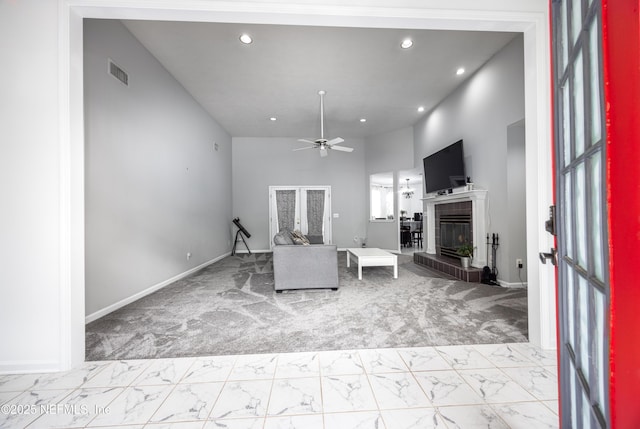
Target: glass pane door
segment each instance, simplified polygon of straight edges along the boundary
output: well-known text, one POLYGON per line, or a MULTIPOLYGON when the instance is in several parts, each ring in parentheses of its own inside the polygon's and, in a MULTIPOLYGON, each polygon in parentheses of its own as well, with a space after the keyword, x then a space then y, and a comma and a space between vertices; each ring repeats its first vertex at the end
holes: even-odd
POLYGON ((331 191, 331 186, 315 186, 311 187, 297 186, 269 186, 269 203, 270 249, 273 245, 272 237, 281 230, 299 230, 309 238, 313 244, 332 244, 331 191))
POLYGON ((602 65, 601 5, 598 1, 558 0, 552 2, 553 24, 554 97, 555 124, 554 133, 556 164, 556 187, 559 219, 558 226, 559 273, 558 295, 560 332, 560 368, 562 427, 580 429, 609 427, 608 390, 609 369, 608 364, 609 337, 606 329, 609 305, 609 287, 608 283, 605 218, 606 186, 605 167, 603 162, 605 149, 602 65))
POLYGON ((331 210, 330 187, 324 187, 307 187, 301 188, 301 210, 300 214, 301 220, 301 231, 308 237, 312 244, 331 244, 331 210))
POLYGON ((284 230, 293 231, 299 228, 300 223, 298 214, 299 210, 299 191, 296 189, 279 189, 275 191, 274 205, 275 204, 274 216, 277 227, 276 232, 284 230))

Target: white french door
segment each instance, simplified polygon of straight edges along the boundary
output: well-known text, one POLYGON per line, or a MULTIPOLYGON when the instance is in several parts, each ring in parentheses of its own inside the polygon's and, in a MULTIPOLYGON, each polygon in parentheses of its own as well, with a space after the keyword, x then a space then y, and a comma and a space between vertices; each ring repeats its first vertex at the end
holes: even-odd
POLYGON ((269 186, 269 201, 270 248, 274 247, 272 237, 278 232, 284 229, 300 231, 316 242, 320 241, 325 244, 332 244, 331 201, 331 186, 269 186))

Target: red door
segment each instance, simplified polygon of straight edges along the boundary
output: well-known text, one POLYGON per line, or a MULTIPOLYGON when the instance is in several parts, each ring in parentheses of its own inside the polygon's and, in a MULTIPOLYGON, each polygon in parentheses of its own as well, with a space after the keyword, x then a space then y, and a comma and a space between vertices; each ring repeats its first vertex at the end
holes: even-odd
POLYGON ((557 209, 558 279, 558 348, 560 375, 561 428, 640 428, 640 250, 640 22, 639 0, 552 0, 555 176, 557 209))

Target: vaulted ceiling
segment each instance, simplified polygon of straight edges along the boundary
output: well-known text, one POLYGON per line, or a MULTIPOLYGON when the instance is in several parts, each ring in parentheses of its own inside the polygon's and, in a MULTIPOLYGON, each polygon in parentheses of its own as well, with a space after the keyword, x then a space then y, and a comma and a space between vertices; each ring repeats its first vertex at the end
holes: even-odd
POLYGON ((134 35, 223 127, 234 137, 290 137, 315 139, 320 136, 318 90, 325 90, 325 135, 330 138, 338 136, 346 139, 380 134, 412 125, 450 93, 512 39, 516 33, 295 26, 143 21, 123 21, 134 35), (401 43, 407 37, 414 42, 410 49, 401 49, 401 43), (240 43, 239 36, 249 34, 253 41, 249 44, 240 43), (456 71, 461 67, 465 69, 465 74, 457 75, 456 71), (420 106, 424 107, 424 112, 417 112, 420 106))

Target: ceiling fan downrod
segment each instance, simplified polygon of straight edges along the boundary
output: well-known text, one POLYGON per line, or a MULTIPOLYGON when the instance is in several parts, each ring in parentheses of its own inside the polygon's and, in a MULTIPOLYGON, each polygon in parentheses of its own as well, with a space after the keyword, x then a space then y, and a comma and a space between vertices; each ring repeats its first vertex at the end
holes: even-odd
POLYGON ((311 144, 311 146, 302 148, 292 149, 296 151, 311 149, 320 149, 320 153, 321 157, 327 157, 329 149, 346 152, 351 152, 355 149, 337 145, 345 141, 340 137, 338 137, 328 140, 324 137, 324 96, 327 92, 321 89, 318 93, 320 97, 320 138, 314 140, 302 139, 297 139, 300 142, 311 144))
POLYGON ((324 105, 323 100, 324 96, 326 93, 326 91, 322 90, 321 89, 318 93, 320 96, 320 139, 324 141, 324 105))

